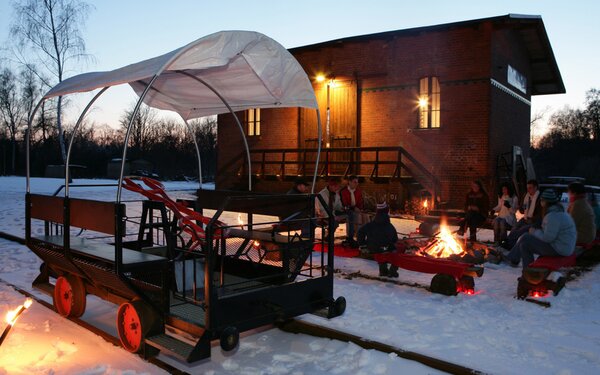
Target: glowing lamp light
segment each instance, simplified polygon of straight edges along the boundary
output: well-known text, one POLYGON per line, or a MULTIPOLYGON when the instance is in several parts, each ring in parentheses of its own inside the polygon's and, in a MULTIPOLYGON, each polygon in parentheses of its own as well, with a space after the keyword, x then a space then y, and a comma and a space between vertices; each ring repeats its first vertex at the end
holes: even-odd
POLYGON ((425 200, 423 202, 423 208, 427 209, 428 207, 428 202, 429 201, 425 200))
POLYGON ((325 81, 325 76, 322 74, 318 74, 315 78, 317 82, 319 82, 320 83, 325 81))
POLYGON ((428 105, 428 101, 427 97, 420 97, 418 103, 420 108, 426 108, 428 105))
POLYGON ((6 315, 5 320, 7 325, 4 331, 0 337, 0 345, 2 344, 8 335, 11 329, 16 322, 18 318, 24 311, 30 307, 33 302, 31 298, 27 298, 25 302, 20 306, 10 311, 6 315))

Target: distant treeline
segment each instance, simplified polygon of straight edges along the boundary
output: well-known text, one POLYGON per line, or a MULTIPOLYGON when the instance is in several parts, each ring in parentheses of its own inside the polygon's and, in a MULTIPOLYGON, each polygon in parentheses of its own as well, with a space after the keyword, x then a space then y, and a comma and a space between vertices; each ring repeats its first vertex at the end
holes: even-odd
MULTIPOLYGON (((171 120, 157 119, 154 110, 145 107, 134 123, 129 141, 128 161, 145 160, 152 166, 148 173, 155 173, 164 179, 180 179, 186 177, 198 178, 198 167, 196 150, 190 133, 183 124, 171 120)), ((103 126, 84 125, 75 135, 70 164, 80 166, 72 169, 75 177, 97 178, 106 177, 108 164, 113 159, 122 157, 125 131, 123 125, 128 122, 129 111, 121 120, 122 125, 119 129, 103 126)), ((58 132, 51 127, 47 127, 43 132, 39 128, 35 131, 31 146, 31 173, 35 176, 44 176, 47 165, 63 165, 58 139, 58 132)), ((205 181, 214 179, 216 168, 216 118, 190 121, 190 129, 194 134, 199 147, 202 164, 202 173, 205 181)), ((23 128, 16 141, 15 170, 12 170, 12 142, 5 132, 0 132, 0 175, 12 174, 23 175, 25 171, 25 148, 23 128)), ((65 139, 69 141, 73 133, 68 127, 65 131, 65 139)))
POLYGON ((543 136, 532 150, 531 155, 538 176, 549 176, 553 175, 568 176, 577 176, 586 178, 586 183, 600 186, 600 89, 591 89, 586 94, 585 109, 566 108, 556 112, 550 117, 549 126, 549 132, 543 136))

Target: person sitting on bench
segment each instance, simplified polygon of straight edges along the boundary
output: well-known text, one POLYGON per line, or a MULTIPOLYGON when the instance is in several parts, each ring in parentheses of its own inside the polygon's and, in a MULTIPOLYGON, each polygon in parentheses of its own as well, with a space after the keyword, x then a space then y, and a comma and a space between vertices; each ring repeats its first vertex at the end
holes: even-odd
POLYGON ((524 234, 518 239, 517 243, 509 253, 502 253, 503 260, 514 267, 518 266, 520 260, 522 260, 522 265, 524 269, 534 261, 534 254, 546 256, 569 256, 574 252, 576 243, 577 233, 574 221, 569 214, 565 212, 564 208, 560 202, 559 198, 553 189, 547 189, 541 195, 541 203, 545 213, 542 224, 542 229, 530 228, 529 233, 524 234))
POLYGON ((294 184, 292 188, 285 194, 289 195, 308 194, 309 192, 309 184, 304 178, 298 177, 298 178, 294 180, 294 184))
MULTIPOLYGON (((340 196, 339 194, 340 186, 340 177, 329 177, 327 186, 318 193, 322 198, 334 215, 334 228, 329 228, 331 234, 334 234, 339 224, 347 218, 344 214, 340 196)), ((323 219, 329 218, 325 209, 319 200, 317 198, 315 206, 316 213, 318 218, 323 219)))
POLYGON ((465 201, 465 217, 459 224, 459 229, 456 233, 460 236, 464 235, 467 228, 469 228, 470 235, 469 238, 470 241, 476 241, 476 231, 479 226, 485 223, 489 209, 489 198, 480 180, 475 180, 471 182, 471 190, 467 193, 465 201))
POLYGON ((516 218, 515 214, 517 209, 518 199, 514 194, 509 184, 506 183, 502 185, 498 200, 497 206, 493 208, 493 212, 498 212, 498 215, 493 219, 494 242, 497 246, 502 241, 506 240, 508 231, 516 224, 516 218))
POLYGON ((524 198, 520 211, 524 216, 519 220, 509 233, 508 237, 505 241, 501 241, 500 245, 502 249, 509 250, 513 248, 520 236, 528 232, 531 227, 541 228, 542 218, 543 218, 541 205, 540 192, 538 189, 538 182, 533 179, 527 182, 527 193, 524 198))
MULTIPOLYGON (((362 226, 358 231, 358 242, 362 249, 366 249, 370 253, 377 253, 395 250, 398 237, 396 229, 391 223, 389 215, 389 209, 386 203, 382 203, 377 205, 376 215, 372 221, 362 226)), ((398 277, 397 266, 392 265, 388 268, 387 263, 379 263, 379 276, 398 277)))
POLYGON ((586 245, 595 240, 596 234, 595 215, 591 206, 587 200, 587 196, 584 185, 578 182, 574 182, 568 185, 569 206, 568 206, 567 211, 574 220, 577 231, 577 244, 586 245))

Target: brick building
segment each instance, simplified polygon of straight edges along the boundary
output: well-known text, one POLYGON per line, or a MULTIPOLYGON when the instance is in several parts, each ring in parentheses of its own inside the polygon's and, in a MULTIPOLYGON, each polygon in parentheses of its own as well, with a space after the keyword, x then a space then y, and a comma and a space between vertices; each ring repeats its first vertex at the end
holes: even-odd
MULTIPOLYGON (((329 175, 359 174, 365 190, 396 205, 401 205, 411 197, 427 198, 450 207, 459 207, 472 179, 481 179, 490 190, 495 190, 499 179, 517 177, 520 160, 526 160, 530 136, 530 101, 532 95, 565 93, 565 88, 540 16, 507 15, 497 17, 351 37, 290 49, 312 80, 321 114, 324 149, 319 167, 318 189, 324 185, 323 178, 329 175)), ((254 189, 260 191, 284 191, 290 188, 290 180, 299 175, 311 176, 314 166, 317 131, 315 111, 295 108, 253 110, 237 114, 244 124, 251 154, 254 189)), ((230 115, 221 115, 218 119, 218 144, 217 189, 247 188, 247 169, 240 136, 230 115)))

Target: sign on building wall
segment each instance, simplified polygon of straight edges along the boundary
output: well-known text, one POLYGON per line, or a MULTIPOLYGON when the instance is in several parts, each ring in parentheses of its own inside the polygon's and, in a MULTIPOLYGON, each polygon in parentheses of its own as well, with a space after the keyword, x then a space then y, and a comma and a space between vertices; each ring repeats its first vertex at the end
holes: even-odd
POLYGON ((520 91, 525 94, 527 93, 527 78, 510 65, 508 65, 507 76, 508 83, 520 91))

